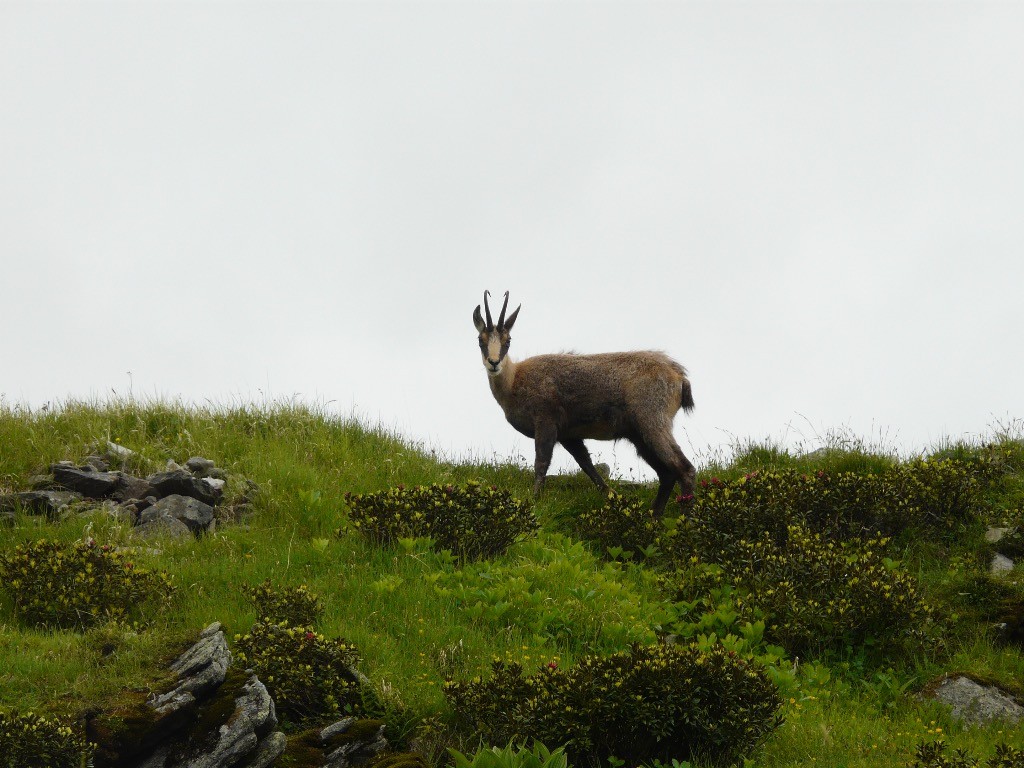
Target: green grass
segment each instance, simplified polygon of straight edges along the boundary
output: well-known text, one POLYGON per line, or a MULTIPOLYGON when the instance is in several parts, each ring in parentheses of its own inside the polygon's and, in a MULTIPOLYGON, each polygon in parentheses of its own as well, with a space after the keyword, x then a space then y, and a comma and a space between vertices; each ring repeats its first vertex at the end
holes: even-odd
MULTIPOLYGON (((242 588, 269 579, 278 586, 307 585, 325 607, 317 630, 355 642, 363 659, 361 666, 381 697, 416 721, 434 723, 435 740, 450 712, 441 688, 446 679, 485 674, 494 657, 522 662, 529 669, 554 661, 563 666, 588 653, 609 653, 655 639, 671 610, 655 570, 644 563, 608 563, 570 535, 572 518, 604 502, 586 477, 552 477, 535 509, 543 530, 491 562, 461 564, 414 541, 381 550, 355 534, 335 535, 345 520, 344 494, 378 491, 397 485, 483 481, 529 500, 533 471, 520 465, 484 462, 451 463, 394 435, 297 404, 202 409, 174 403, 103 403, 68 403, 43 413, 0 407, 0 492, 24 488, 29 477, 57 460, 81 460, 97 442, 115 441, 139 453, 132 469, 144 474, 200 454, 232 474, 228 494, 240 492, 242 477, 258 484, 251 518, 194 541, 146 544, 139 564, 171 572, 178 588, 170 607, 149 617, 145 630, 102 627, 83 633, 29 629, 18 624, 8 594, 0 593, 0 708, 71 716, 116 702, 122 689, 149 685, 163 674, 158 663, 210 622, 223 622, 229 637, 247 632, 257 613, 242 588)), ((784 660, 798 670, 786 701, 786 723, 750 757, 752 766, 907 766, 917 741, 942 738, 981 757, 999 740, 1024 747, 1024 732, 995 726, 971 729, 958 725, 938 705, 920 700, 915 693, 945 671, 966 671, 1024 692, 1024 658, 1019 649, 996 646, 985 618, 973 614, 960 586, 984 565, 980 528, 956 543, 910 540, 901 554, 930 600, 949 606, 942 647, 923 656, 880 665, 853 652, 819 660, 832 676, 825 684, 801 676, 809 660, 784 660)), ((700 474, 727 480, 756 470, 786 468, 804 472, 883 472, 901 461, 894 452, 843 438, 810 455, 794 455, 777 443, 747 443, 700 474)), ((13 527, 0 530, 0 553, 43 536, 68 542, 90 536, 103 543, 129 544, 129 529, 100 514, 52 523, 19 513, 13 527)), ((1019 429, 1005 429, 990 438, 1005 456, 1006 474, 986 493, 993 520, 1024 505, 1024 448, 1019 429)), ((935 456, 968 458, 986 450, 981 442, 937 445, 935 456)), ((653 499, 654 488, 621 485, 620 489, 653 499)), ((472 752, 471 738, 441 743, 472 752)))

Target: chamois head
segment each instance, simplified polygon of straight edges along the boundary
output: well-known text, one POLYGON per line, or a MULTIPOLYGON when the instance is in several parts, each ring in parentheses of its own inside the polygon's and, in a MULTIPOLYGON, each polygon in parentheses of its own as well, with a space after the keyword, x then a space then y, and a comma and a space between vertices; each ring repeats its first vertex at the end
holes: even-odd
POLYGON ((485 291, 484 298, 484 307, 486 314, 486 324, 481 314, 481 309, 478 304, 473 315, 474 324, 479 334, 479 344, 484 365, 489 375, 496 376, 500 373, 508 352, 511 340, 510 333, 518 314, 521 305, 506 319, 505 315, 508 303, 509 293, 505 292, 504 301, 497 325, 493 322, 488 303, 489 291, 485 291))

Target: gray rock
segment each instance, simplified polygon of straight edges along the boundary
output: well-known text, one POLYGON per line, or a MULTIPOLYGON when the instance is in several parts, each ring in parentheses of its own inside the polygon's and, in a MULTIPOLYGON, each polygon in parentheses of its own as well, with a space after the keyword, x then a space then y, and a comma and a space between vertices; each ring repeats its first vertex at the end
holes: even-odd
POLYGON ((137 525, 132 529, 131 536, 144 539, 163 538, 194 538, 194 534, 187 525, 176 519, 167 517, 161 517, 153 521, 137 525))
POLYGON ((15 514, 13 511, 0 509, 0 524, 9 525, 14 525, 15 521, 15 514))
POLYGON ((121 473, 122 482, 118 488, 112 493, 111 497, 118 501, 124 502, 133 499, 143 499, 153 494, 154 490, 147 480, 129 475, 121 473))
POLYGON ((346 732, 356 721, 356 717, 346 717, 328 726, 321 730, 319 737, 322 742, 326 742, 333 737, 346 732))
POLYGON ((104 453, 109 457, 115 457, 122 462, 128 461, 136 455, 135 452, 128 448, 112 441, 107 441, 104 453))
POLYGON ((996 553, 993 557, 990 567, 990 573, 995 576, 1000 576, 1012 571, 1014 567, 1014 561, 1002 554, 996 553))
POLYGON ((216 743, 202 754, 179 764, 184 768, 228 768, 257 751, 261 736, 269 736, 277 724, 273 701, 263 684, 255 675, 251 675, 235 699, 235 710, 225 723, 220 726, 216 743))
POLYGON ((343 745, 334 750, 326 756, 327 763, 323 768, 345 768, 354 763, 363 762, 385 750, 388 743, 384 735, 385 726, 381 725, 372 738, 366 741, 354 741, 343 745))
POLYGON ((224 489, 226 485, 226 481, 222 479, 210 477, 201 478, 202 482, 210 488, 211 492, 215 494, 219 497, 223 496, 224 489))
POLYGON ((197 536, 209 529, 214 517, 212 507, 194 498, 175 494, 161 499, 141 512, 139 520, 140 526, 155 521, 161 518, 172 518, 185 524, 197 536))
POLYGON ((103 457, 96 455, 88 455, 84 461, 84 465, 89 466, 99 472, 106 472, 110 470, 110 465, 103 457))
POLYGON ((155 495, 162 497, 173 495, 189 496, 212 506, 216 504, 219 496, 198 478, 185 470, 180 469, 147 476, 146 480, 153 489, 155 495))
POLYGON ((82 494, 70 491, 35 490, 8 494, 0 496, 0 511, 13 513, 19 507, 33 514, 44 514, 50 517, 55 517, 71 503, 82 500, 82 494))
POLYGON ((287 738, 284 733, 278 731, 274 731, 265 738, 258 744, 256 752, 249 760, 247 768, 268 768, 285 750, 287 746, 287 738))
POLYGON ((117 472, 99 472, 94 469, 88 471, 61 463, 53 465, 51 469, 56 484, 65 489, 79 493, 88 498, 102 499, 110 496, 121 486, 123 475, 117 472))
POLYGON ((215 463, 208 459, 201 457, 191 457, 186 461, 185 468, 195 475, 201 478, 210 476, 208 473, 216 467, 215 463))
POLYGON ((203 630, 196 643, 175 660, 169 668, 178 675, 177 685, 167 693, 151 696, 148 703, 158 714, 165 715, 189 705, 197 699, 213 691, 224 682, 231 657, 223 631, 218 621, 203 630))
POLYGON ((988 543, 997 543, 1012 529, 1004 527, 989 527, 985 534, 985 541, 988 543))
POLYGON ((965 676, 956 676, 945 680, 936 691, 935 697, 950 706, 954 716, 972 724, 980 724, 995 720, 1005 720, 1016 723, 1024 716, 1024 709, 1013 699, 996 687, 986 687, 965 676))

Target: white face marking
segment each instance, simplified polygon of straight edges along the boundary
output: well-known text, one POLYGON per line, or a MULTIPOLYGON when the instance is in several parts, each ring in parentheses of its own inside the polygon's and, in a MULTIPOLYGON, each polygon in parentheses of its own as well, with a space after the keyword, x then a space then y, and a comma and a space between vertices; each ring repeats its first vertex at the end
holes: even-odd
POLYGON ((481 349, 482 361, 489 376, 499 376, 504 367, 505 358, 502 354, 502 349, 501 334, 496 331, 488 334, 486 345, 481 349), (496 365, 491 362, 496 361, 496 365))

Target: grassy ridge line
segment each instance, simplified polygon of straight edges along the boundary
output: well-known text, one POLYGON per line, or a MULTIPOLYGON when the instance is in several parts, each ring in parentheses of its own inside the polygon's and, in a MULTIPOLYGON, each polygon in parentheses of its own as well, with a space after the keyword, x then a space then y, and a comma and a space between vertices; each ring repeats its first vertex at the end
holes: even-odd
MULTIPOLYGON (((146 555, 146 566, 171 571, 180 587, 172 610, 155 618, 153 628, 139 634, 98 630, 83 635, 27 630, 14 624, 8 604, 0 607, 0 706, 63 713, 115 698, 120 687, 142 684, 154 673, 153 660, 212 620, 224 621, 230 633, 246 631, 256 616, 240 589, 268 578, 282 585, 306 584, 322 598, 326 611, 319 630, 354 641, 366 659, 362 667, 382 694, 398 699, 419 715, 443 714, 447 709, 439 687, 446 673, 469 677, 485 670, 494 655, 519 660, 529 667, 557 657, 563 665, 590 649, 609 651, 651 634, 660 598, 650 572, 640 567, 607 566, 575 542, 557 533, 559 523, 602 502, 587 480, 564 476, 550 484, 536 511, 546 529, 538 540, 521 544, 492 566, 461 570, 415 545, 379 551, 355 536, 333 537, 344 518, 343 493, 377 491, 397 484, 460 483, 471 478, 496 484, 528 499, 533 473, 511 465, 445 463, 387 433, 294 405, 210 411, 174 405, 115 403, 107 405, 69 404, 49 413, 0 410, 0 488, 15 488, 51 461, 81 458, 94 441, 111 439, 140 452, 147 472, 194 455, 206 455, 235 475, 252 479, 263 487, 250 525, 224 527, 200 541, 160 544, 160 553, 146 555), (556 611, 575 618, 568 630, 544 633, 519 621, 497 631, 494 623, 472 618, 450 587, 480 590, 486 585, 518 585, 556 611)), ((1023 734, 1001 734, 997 726, 970 732, 958 726, 936 705, 923 705, 899 695, 940 670, 924 658, 917 665, 859 676, 853 659, 829 696, 790 701, 786 724, 755 757, 757 766, 809 765, 905 766, 917 738, 944 735, 981 756, 999 738, 1024 747, 1023 734)), ((834 449, 812 458, 794 458, 775 446, 749 446, 732 460, 701 473, 729 478, 766 466, 879 472, 897 461, 892 455, 834 449)), ((973 671, 1024 688, 1024 665, 1018 652, 994 647, 984 630, 958 639, 949 668, 973 671)), ((34 518, 20 517, 13 531, 5 531, 0 550, 43 536, 73 541, 89 533, 101 541, 127 542, 127 530, 99 516, 46 526, 34 518)), ((923 580, 940 581, 943 570, 934 558, 920 557, 918 566, 923 580)))
MULTIPOLYGON (((390 435, 302 407, 244 408, 218 412, 160 404, 139 407, 117 402, 110 406, 71 404, 53 413, 0 412, 0 487, 17 490, 28 477, 56 460, 82 458, 96 441, 112 440, 139 452, 146 472, 193 455, 206 455, 233 474, 254 480, 262 489, 250 524, 224 527, 200 541, 161 542, 159 554, 142 555, 146 566, 172 572, 179 589, 172 611, 156 618, 151 631, 117 637, 121 651, 98 659, 97 648, 110 640, 94 632, 81 637, 23 629, 12 623, 9 605, 0 606, 0 645, 12 662, 0 672, 0 705, 47 710, 114 697, 119 687, 144 680, 149 658, 215 619, 224 623, 230 633, 246 632, 256 617, 240 588, 269 578, 282 585, 304 583, 321 596, 326 610, 319 629, 329 635, 342 635, 356 643, 365 659, 364 670, 377 685, 420 712, 444 710, 438 659, 448 672, 475 674, 484 671, 494 655, 518 658, 530 663, 551 657, 571 660, 573 649, 513 630, 498 633, 470 619, 452 596, 442 596, 430 576, 444 567, 431 552, 378 550, 355 536, 335 537, 344 517, 343 493, 380 490, 397 484, 460 483, 473 478, 496 484, 527 498, 533 478, 517 466, 446 464, 390 435)), ((103 516, 70 520, 55 526, 24 515, 6 538, 5 547, 44 536, 69 541, 90 535, 103 542, 129 544, 128 530, 103 516)), ((555 535, 510 556, 525 568, 530 560, 574 560, 574 573, 599 572, 603 567, 589 552, 555 535)), ((561 498, 588 487, 586 496, 598 503, 597 491, 568 478, 565 487, 551 494, 550 506, 571 515, 561 498)), ((629 576, 605 573, 602 582, 615 577, 632 596, 629 576)), ((652 588, 639 579, 639 590, 649 593, 636 604, 654 600, 652 588)), ((569 600, 556 577, 551 590, 569 600)), ((629 637, 650 635, 643 625, 629 637)))

